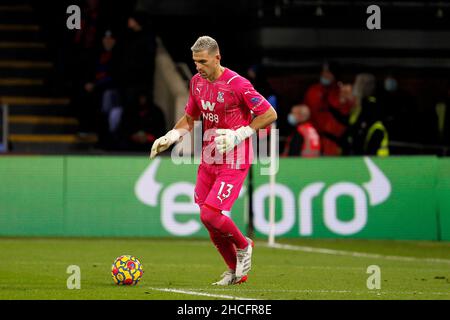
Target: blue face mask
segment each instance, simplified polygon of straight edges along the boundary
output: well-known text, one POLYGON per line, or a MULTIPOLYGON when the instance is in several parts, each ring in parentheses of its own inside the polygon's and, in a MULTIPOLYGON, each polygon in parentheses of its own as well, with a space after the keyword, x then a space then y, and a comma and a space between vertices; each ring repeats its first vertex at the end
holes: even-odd
POLYGON ((389 92, 393 92, 397 90, 397 87, 398 85, 396 80, 392 78, 387 78, 384 82, 384 86, 385 90, 389 92))
POLYGON ((297 126, 298 122, 295 116, 291 113, 289 113, 287 119, 288 123, 293 126, 297 126))
POLYGON ((332 81, 329 79, 324 77, 320 77, 320 83, 325 86, 329 86, 330 85, 332 81))

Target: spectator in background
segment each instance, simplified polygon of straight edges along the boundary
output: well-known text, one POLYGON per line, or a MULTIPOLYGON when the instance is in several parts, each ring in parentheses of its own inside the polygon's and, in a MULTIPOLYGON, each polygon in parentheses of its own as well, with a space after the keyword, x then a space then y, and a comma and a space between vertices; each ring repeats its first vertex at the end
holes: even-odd
POLYGON ((89 81, 85 83, 84 88, 89 92, 97 91, 101 93, 109 89, 113 89, 117 88, 116 80, 117 74, 117 52, 115 51, 116 41, 116 37, 112 34, 111 30, 107 30, 104 35, 102 39, 102 47, 100 51, 97 56, 96 61, 94 75, 89 81))
POLYGON ((368 155, 389 156, 388 141, 388 132, 381 119, 381 110, 375 94, 376 90, 376 79, 372 74, 362 73, 356 76, 353 86, 353 94, 355 97, 355 106, 349 118, 349 127, 346 134, 346 144, 347 142, 346 154, 351 155, 368 155))
POLYGON ((77 101, 77 113, 79 118, 81 135, 85 132, 95 131, 99 136, 100 146, 108 140, 108 135, 112 134, 116 125, 110 124, 113 117, 117 123, 119 114, 117 108, 120 108, 120 101, 117 89, 116 76, 117 78, 117 52, 115 51, 116 43, 116 39, 110 30, 107 30, 102 39, 102 47, 97 56, 94 70, 82 87, 77 101))
POLYGON ((164 113, 154 102, 149 99, 149 95, 145 92, 140 92, 138 99, 138 104, 126 109, 120 129, 122 137, 121 145, 122 149, 137 151, 148 151, 156 138, 162 135, 166 132, 166 123, 164 113))
POLYGON ((114 138, 117 133, 121 119, 123 110, 121 99, 118 88, 118 62, 120 62, 120 58, 116 49, 116 39, 111 31, 107 30, 102 40, 103 49, 100 53, 96 66, 95 80, 90 84, 100 97, 101 105, 101 110, 103 118, 102 124, 106 122, 107 129, 101 132, 100 143, 103 139, 106 143, 114 143, 114 138))
POLYGON ((291 126, 295 127, 295 129, 291 135, 287 139, 282 156, 291 156, 314 157, 320 156, 320 138, 316 130, 309 121, 310 115, 310 111, 307 105, 302 104, 300 105, 295 105, 291 108, 291 112, 288 116, 288 121, 291 126))
POLYGON ((100 31, 103 27, 104 21, 101 8, 100 7, 101 3, 100 0, 85 0, 81 6, 81 28, 75 32, 68 53, 71 57, 67 61, 72 64, 70 71, 74 86, 76 88, 80 85, 80 81, 82 81, 93 71, 97 50, 98 50, 101 36, 100 31))
POLYGON ((125 107, 138 104, 139 94, 142 92, 146 92, 150 100, 153 100, 153 91, 156 48, 156 37, 151 28, 148 14, 144 12, 136 11, 128 18, 128 31, 121 47, 121 55, 122 59, 121 64, 120 78, 121 96, 123 97, 125 107))
POLYGON ((248 78, 258 92, 267 99, 268 102, 273 106, 275 110, 277 110, 278 102, 277 96, 267 79, 264 69, 259 65, 254 64, 250 66, 247 70, 247 74, 248 78))
MULTIPOLYGON (((271 86, 268 81, 267 76, 265 71, 261 65, 253 64, 247 69, 247 73, 248 79, 253 85, 256 90, 271 104, 276 111, 278 110, 278 100, 277 96, 275 92, 271 86)), ((258 134, 258 139, 264 139, 270 136, 270 131, 273 125, 276 129, 277 124, 278 123, 274 122, 267 127, 265 131, 261 130, 258 134)), ((249 171, 249 176, 251 177, 253 176, 252 167, 249 171)))
POLYGON ((436 118, 437 119, 436 128, 438 140, 438 143, 443 145, 450 146, 450 86, 448 86, 444 97, 439 98, 435 106, 436 118))
POLYGON ((99 49, 101 36, 99 31, 102 27, 104 22, 100 7, 101 3, 100 0, 84 0, 81 5, 81 29, 75 31, 69 34, 72 36, 67 51, 67 63, 69 64, 67 76, 71 79, 70 83, 71 89, 71 108, 79 121, 79 133, 80 137, 86 136, 86 134, 95 132, 99 114, 95 107, 99 105, 89 87, 85 88, 85 83, 91 79, 95 69, 96 56, 99 49))
POLYGON ((400 89, 397 79, 392 74, 388 74, 384 79, 383 84, 383 88, 380 93, 379 98, 380 105, 383 121, 389 133, 390 138, 395 141, 408 142, 417 142, 416 131, 414 127, 414 115, 418 112, 416 103, 411 95, 400 89))
POLYGON ((86 0, 81 8, 81 28, 75 32, 74 43, 78 44, 81 48, 86 49, 94 49, 97 45, 98 35, 100 24, 99 26, 100 14, 100 0, 86 0))
POLYGON ((323 155, 330 156, 340 155, 342 152, 339 142, 341 140, 346 129, 346 125, 334 117, 333 110, 344 116, 348 116, 353 104, 352 100, 343 99, 342 91, 342 84, 338 82, 339 72, 339 66, 335 63, 324 63, 322 67, 320 75, 320 82, 312 85, 307 89, 303 103, 310 107, 311 115, 311 123, 317 130, 320 136, 322 152, 323 155))

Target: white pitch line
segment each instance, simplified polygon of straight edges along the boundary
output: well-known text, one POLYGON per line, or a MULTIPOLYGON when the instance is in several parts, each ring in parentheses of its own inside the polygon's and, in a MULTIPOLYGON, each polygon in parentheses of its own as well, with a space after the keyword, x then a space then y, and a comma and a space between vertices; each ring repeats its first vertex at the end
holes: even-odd
MULTIPOLYGON (((303 289, 239 289, 240 292, 257 292, 262 293, 260 292, 267 293, 265 292, 274 293, 353 293, 353 291, 345 290, 325 290, 303 289)), ((237 289, 225 288, 211 288, 210 291, 234 291, 237 289)), ((190 289, 187 290, 197 290, 194 288, 190 289)))
MULTIPOLYGON (((306 289, 242 289, 241 292, 249 292, 262 293, 260 292, 268 293, 304 293, 319 294, 323 293, 330 294, 328 293, 347 294, 362 295, 366 294, 381 295, 390 295, 394 294, 403 295, 439 295, 450 296, 450 292, 435 292, 407 291, 385 291, 381 290, 367 291, 335 290, 306 289)), ((183 290, 179 289, 157 288, 148 288, 150 289, 159 291, 179 293, 202 296, 222 298, 226 299, 245 300, 257 300, 259 299, 237 297, 226 295, 212 294, 193 291, 197 288, 192 288, 183 290)), ((232 291, 235 289, 221 288, 212 288, 208 290, 215 291, 232 291)))
POLYGON ((266 247, 273 248, 306 252, 313 253, 318 253, 334 255, 350 256, 355 257, 370 258, 392 260, 413 262, 418 262, 441 263, 450 264, 450 259, 428 258, 421 258, 401 256, 394 256, 359 252, 338 250, 323 248, 319 248, 303 246, 299 246, 284 244, 276 244, 270 245, 265 244, 266 247))
MULTIPOLYGON (((421 295, 428 295, 426 294, 435 295, 445 295, 450 297, 450 292, 432 292, 410 291, 395 291, 373 290, 364 291, 360 290, 359 291, 341 290, 337 290, 315 289, 240 289, 241 292, 258 292, 281 293, 344 293, 360 295, 369 293, 370 294, 385 294, 383 295, 391 294, 412 295, 416 294, 421 295)), ((235 289, 221 288, 212 288, 211 291, 224 291, 233 290, 235 289)))
POLYGON ((207 293, 194 291, 190 290, 173 289, 165 288, 157 288, 149 287, 148 289, 165 292, 178 293, 190 295, 203 296, 215 298, 229 299, 234 300, 257 300, 259 299, 240 297, 228 295, 211 294, 207 293))

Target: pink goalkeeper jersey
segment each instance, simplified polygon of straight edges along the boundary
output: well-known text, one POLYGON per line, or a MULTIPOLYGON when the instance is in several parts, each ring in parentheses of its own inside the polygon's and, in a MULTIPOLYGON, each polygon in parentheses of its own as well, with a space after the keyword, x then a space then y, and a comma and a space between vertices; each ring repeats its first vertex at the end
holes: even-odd
POLYGON ((203 134, 202 157, 202 163, 211 164, 222 164, 229 168, 238 169, 249 167, 253 158, 253 151, 251 140, 247 139, 236 147, 226 155, 220 155, 215 149, 215 129, 230 129, 235 130, 243 126, 249 125, 252 120, 252 113, 256 115, 260 115, 266 112, 271 106, 267 100, 253 88, 252 84, 246 79, 228 68, 224 68, 224 71, 220 77, 213 82, 203 79, 198 73, 191 78, 190 85, 190 92, 189 99, 185 108, 185 112, 194 119, 202 115, 203 134))

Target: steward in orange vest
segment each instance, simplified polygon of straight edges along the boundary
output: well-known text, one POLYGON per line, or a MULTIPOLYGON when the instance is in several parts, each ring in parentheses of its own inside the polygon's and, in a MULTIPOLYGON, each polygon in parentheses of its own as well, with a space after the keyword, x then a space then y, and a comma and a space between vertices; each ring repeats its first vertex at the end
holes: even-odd
POLYGON ((288 116, 288 121, 291 125, 296 127, 296 129, 287 139, 282 156, 291 156, 314 157, 320 156, 320 138, 315 128, 308 122, 310 114, 308 106, 304 105, 294 105, 291 110, 291 112, 288 116))

